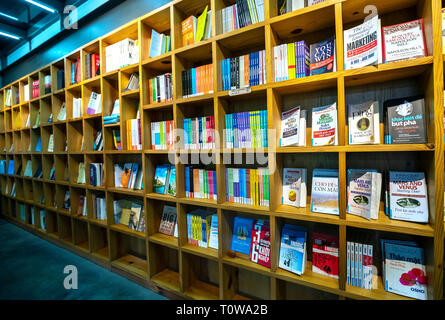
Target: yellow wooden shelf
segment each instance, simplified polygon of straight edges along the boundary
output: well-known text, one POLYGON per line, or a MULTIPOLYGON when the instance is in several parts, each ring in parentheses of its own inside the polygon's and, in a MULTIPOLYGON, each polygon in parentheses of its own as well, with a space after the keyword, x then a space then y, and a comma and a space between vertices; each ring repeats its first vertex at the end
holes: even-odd
POLYGON ((111 262, 112 266, 113 266, 128 272, 138 277, 145 279, 147 278, 147 261, 140 258, 130 254, 127 254, 111 262))
POLYGON ((146 237, 145 233, 131 229, 126 225, 120 224, 114 224, 110 226, 110 229, 116 231, 132 236, 142 239, 145 239, 146 237))
POLYGON ((180 291, 180 280, 179 273, 173 270, 167 269, 165 269, 152 277, 151 276, 151 280, 160 286, 164 288, 165 288, 178 292, 180 291))
POLYGON ((178 248, 178 238, 160 233, 156 233, 150 236, 149 237, 149 241, 154 243, 162 245, 176 249, 178 248))
POLYGON ((200 256, 206 258, 212 259, 214 260, 218 260, 218 250, 211 248, 205 248, 196 246, 189 244, 185 244, 187 245, 181 246, 181 250, 185 252, 200 256))
POLYGON ((194 299, 201 300, 218 300, 219 298, 219 287, 216 285, 204 282, 199 280, 195 280, 184 293, 187 296, 194 299))

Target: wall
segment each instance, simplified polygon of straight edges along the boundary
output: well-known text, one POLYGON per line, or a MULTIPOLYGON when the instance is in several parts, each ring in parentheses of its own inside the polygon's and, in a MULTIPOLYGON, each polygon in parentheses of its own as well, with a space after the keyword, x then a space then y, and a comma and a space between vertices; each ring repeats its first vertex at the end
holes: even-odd
POLYGON ((0 76, 0 88, 28 74, 37 69, 46 65, 71 52, 89 42, 161 6, 169 2, 169 0, 127 0, 105 12, 94 13, 101 16, 90 18, 88 21, 80 22, 77 30, 67 30, 30 54, 4 70, 0 76))

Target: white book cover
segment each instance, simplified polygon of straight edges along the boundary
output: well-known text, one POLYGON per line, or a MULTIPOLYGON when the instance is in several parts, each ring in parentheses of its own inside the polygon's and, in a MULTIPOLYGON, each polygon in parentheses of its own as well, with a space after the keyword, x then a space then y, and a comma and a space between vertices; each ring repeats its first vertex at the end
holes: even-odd
POLYGON ((350 178, 348 192, 348 201, 347 212, 351 214, 359 216, 367 219, 371 219, 372 201, 372 185, 372 172, 368 171, 360 170, 351 170, 349 173, 350 178))
POLYGON ((305 110, 300 110, 300 126, 299 139, 298 146, 306 146, 307 126, 307 111, 305 110))
POLYGON ((429 218, 428 209, 427 187, 424 172, 409 172, 389 171, 390 196, 390 206, 389 215, 391 219, 410 221, 414 222, 427 223, 429 218))
POLYGON ((281 146, 295 146, 299 145, 300 139, 299 141, 300 127, 299 129, 300 123, 300 105, 287 111, 281 113, 281 137, 280 142, 281 146))
POLYGON ((337 108, 336 103, 332 103, 334 104, 321 107, 313 108, 312 111, 312 146, 338 145, 338 139, 337 116, 337 108))
POLYGON ((372 187, 371 208, 371 219, 378 219, 380 207, 381 194, 382 180, 382 174, 377 172, 372 172, 372 187))
POLYGON ((54 136, 52 133, 49 138, 48 145, 48 152, 54 152, 54 136))
POLYGON ((338 191, 338 170, 332 169, 314 169, 313 172, 312 184, 311 201, 311 212, 332 214, 333 215, 339 215, 339 204, 338 200, 339 196, 338 191))
POLYGON ((122 175, 124 170, 124 166, 119 164, 115 164, 114 167, 114 175, 115 187, 121 187, 121 183, 122 175))
POLYGON ((296 207, 306 207, 306 199, 307 195, 306 184, 307 168, 283 168, 283 190, 282 203, 288 205, 296 207))
POLYGON ((364 103, 358 104, 349 105, 349 115, 348 119, 349 131, 349 144, 371 144, 376 142, 376 141, 380 142, 379 135, 378 109, 376 113, 374 107, 374 101, 369 101, 364 103), (377 123, 373 123, 376 118, 377 123), (376 132, 378 136, 378 139, 376 139, 376 132))
POLYGON ((27 85, 24 85, 24 99, 25 103, 27 101, 29 101, 29 84, 25 84, 27 85))
POLYGON ((58 121, 62 121, 66 120, 66 105, 67 104, 63 103, 59 111, 57 118, 58 121))
POLYGON ((379 55, 378 52, 378 35, 380 32, 378 20, 379 20, 377 14, 374 17, 357 26, 347 30, 344 30, 344 69, 346 70, 364 67, 365 66, 377 64, 379 55))

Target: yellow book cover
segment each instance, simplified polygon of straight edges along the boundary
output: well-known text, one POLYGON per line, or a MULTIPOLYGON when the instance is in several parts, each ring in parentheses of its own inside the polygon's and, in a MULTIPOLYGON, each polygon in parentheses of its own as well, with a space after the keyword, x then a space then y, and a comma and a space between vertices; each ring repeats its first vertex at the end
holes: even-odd
POLYGON ((445 54, 445 8, 442 8, 442 42, 443 50, 443 54, 445 54))
POLYGON ((288 50, 287 54, 288 60, 288 74, 289 80, 291 79, 295 79, 296 77, 296 70, 295 51, 295 44, 293 43, 288 43, 287 46, 287 50, 288 50))
POLYGON ((255 206, 259 206, 259 178, 258 171, 256 168, 255 173, 255 206))
POLYGON ((128 226, 129 224, 130 219, 131 215, 131 208, 122 208, 122 212, 121 216, 120 223, 121 224, 128 226))
POLYGON ((15 117, 14 129, 20 129, 21 127, 21 117, 20 113, 18 113, 16 119, 15 117))
POLYGON ((203 37, 206 23, 207 14, 208 6, 206 6, 204 10, 200 16, 198 18, 197 24, 196 39, 196 43, 200 42, 203 37))

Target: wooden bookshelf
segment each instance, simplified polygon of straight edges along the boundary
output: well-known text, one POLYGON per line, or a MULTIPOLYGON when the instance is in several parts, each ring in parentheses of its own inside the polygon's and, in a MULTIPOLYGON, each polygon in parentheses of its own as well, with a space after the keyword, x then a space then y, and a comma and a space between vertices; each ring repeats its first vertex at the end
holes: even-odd
MULTIPOLYGON (((289 287, 302 287, 318 292, 315 296, 331 295, 336 298, 371 299, 407 299, 384 291, 380 273, 376 290, 366 290, 346 285, 346 243, 349 232, 377 233, 390 237, 414 238, 424 244, 429 278, 429 299, 443 299, 444 225, 444 144, 443 69, 441 9, 444 5, 441 0, 375 0, 368 3, 377 7, 383 26, 424 17, 428 57, 343 71, 343 30, 361 23, 364 19, 363 8, 368 2, 356 0, 331 0, 278 16, 277 0, 265 0, 265 21, 224 34, 220 32, 216 11, 226 7, 228 2, 221 0, 175 0, 103 36, 0 89, 0 160, 13 160, 24 167, 31 159, 33 174, 42 164, 44 179, 0 174, 1 211, 7 218, 26 229, 143 284, 194 299, 283 299, 292 297, 289 287), (185 198, 184 164, 176 164, 177 197, 152 193, 152 182, 155 164, 166 163, 170 154, 192 156, 196 150, 151 150, 150 121, 174 120, 176 128, 181 128, 183 119, 196 114, 214 115, 216 129, 222 138, 225 114, 238 110, 267 108, 269 129, 280 129, 280 112, 298 104, 308 109, 336 101, 338 109, 339 145, 322 147, 279 147, 279 137, 269 140, 269 147, 262 151, 270 166, 270 207, 258 207, 225 202, 225 166, 221 160, 217 165, 218 201, 185 198), (387 219, 382 209, 378 219, 369 221, 346 213, 346 169, 363 167, 398 170, 425 171, 427 178, 430 216, 428 225, 387 219), (358 95, 364 96, 380 100, 419 93, 425 94, 428 135, 428 144, 350 146, 347 142, 347 106, 358 95), (303 275, 299 276, 278 268, 281 227, 284 222, 310 226, 311 231, 329 227, 339 235, 339 280, 312 273, 310 259, 303 275), (309 187, 313 167, 339 169, 340 216, 312 213, 309 208, 294 208, 281 204, 282 168, 295 166, 308 168, 309 187), (273 46, 302 39, 311 43, 323 40, 330 35, 336 35, 337 72, 273 83, 273 46), (258 50, 265 49, 267 62, 267 84, 252 87, 251 93, 240 96, 230 96, 228 91, 221 91, 221 59, 258 50), (268 219, 271 226, 271 268, 261 267, 242 255, 230 256, 234 215, 268 219), (198 207, 209 208, 218 214, 219 250, 195 247, 187 243, 186 213, 198 207), (181 71, 201 62, 213 64, 213 93, 187 98, 182 97, 181 71), (144 203, 146 233, 138 232, 114 222, 113 199, 136 198, 144 203), (191 15, 199 15, 207 4, 212 12, 212 38, 186 47, 182 46, 181 21, 191 15), (139 63, 106 73, 105 47, 126 38, 139 40, 139 63), (128 161, 142 163, 144 191, 114 187, 113 164, 128 161), (125 132, 127 119, 133 119, 138 102, 141 107, 142 150, 128 150, 124 137, 122 151, 114 150, 112 130, 125 132), (173 75, 173 101, 150 105, 147 79, 167 72, 173 75), (106 184, 100 187, 90 186, 88 174, 85 184, 76 184, 79 162, 104 162, 106 184), (162 203, 177 207, 179 239, 158 233, 162 203), (154 58, 148 57, 152 29, 171 35, 172 51, 154 58), (72 210, 76 212, 78 196, 86 195, 89 215, 80 218, 62 207, 65 190, 70 190, 72 210), (100 75, 86 80, 85 56, 89 53, 100 54, 100 75), (107 221, 93 218, 91 199, 93 194, 105 196, 107 221), (92 116, 86 114, 85 109, 92 91, 101 93, 102 113, 92 116), (120 99, 120 124, 103 125, 102 117, 110 115, 115 99, 120 99), (104 151, 92 151, 92 141, 97 130, 104 130, 104 151), (19 204, 35 210, 35 224, 20 219, 19 204), (83 99, 84 117, 73 119, 72 97, 83 99), (79 58, 81 65, 81 82, 71 84, 71 66, 79 58), (132 72, 139 73, 140 89, 124 92, 132 72), (57 71, 65 69, 65 89, 57 89, 57 71), (56 117, 64 101, 67 107, 67 120, 57 121, 56 117), (39 80, 39 97, 32 98, 32 80, 39 80), (52 80, 51 93, 45 93, 44 77, 50 75, 52 80), (49 134, 54 134, 54 152, 47 152, 49 134), (46 179, 54 163, 57 180, 46 179), (12 105, 6 106, 6 93, 12 89, 12 105), (42 152, 34 152, 39 136, 42 140, 42 152), (29 84, 29 101, 24 101, 24 86, 29 84), (40 225, 40 214, 46 217, 46 231, 40 225), (4 193, 15 184, 16 196, 4 193), (42 123, 33 128, 39 110, 42 123), (15 127, 15 120, 21 116, 21 127, 15 127), (69 182, 63 177, 68 166, 69 182), (31 127, 25 126, 29 114, 31 127), (82 136, 86 147, 81 151, 82 136), (47 123, 52 112, 53 122, 47 123)), ((245 156, 258 151, 249 149, 227 149, 219 144, 209 152, 218 161, 228 154, 245 156)), ((311 129, 308 121, 308 137, 311 129)))

